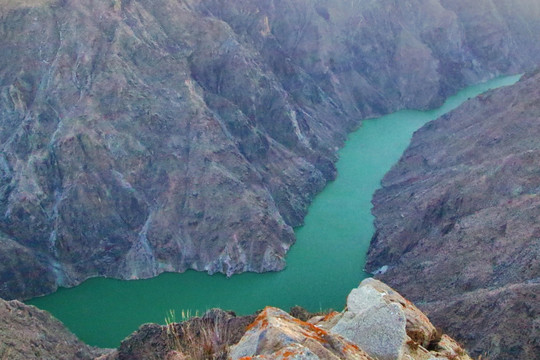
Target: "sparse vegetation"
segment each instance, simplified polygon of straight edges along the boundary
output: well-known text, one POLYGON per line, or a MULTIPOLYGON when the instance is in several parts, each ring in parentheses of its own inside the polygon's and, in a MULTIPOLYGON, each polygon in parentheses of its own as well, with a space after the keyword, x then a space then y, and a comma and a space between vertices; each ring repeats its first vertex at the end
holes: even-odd
POLYGON ((176 350, 180 350, 181 348, 180 340, 180 336, 175 325, 175 312, 172 308, 165 318, 167 334, 168 338, 171 343, 170 346, 176 350))
POLYGON ((334 310, 332 309, 322 309, 322 308, 317 312, 310 312, 304 308, 300 306, 295 306, 290 308, 289 313, 292 316, 300 320, 305 321, 306 321, 315 316, 326 316, 334 312, 334 310))
POLYGON ((229 336, 230 332, 227 320, 220 317, 213 318, 207 317, 199 317, 197 311, 194 316, 190 311, 182 311, 181 315, 182 323, 175 322, 175 313, 172 309, 165 319, 167 334, 169 341, 169 346, 187 359, 194 360, 217 360, 226 359, 228 354, 230 341, 229 336))

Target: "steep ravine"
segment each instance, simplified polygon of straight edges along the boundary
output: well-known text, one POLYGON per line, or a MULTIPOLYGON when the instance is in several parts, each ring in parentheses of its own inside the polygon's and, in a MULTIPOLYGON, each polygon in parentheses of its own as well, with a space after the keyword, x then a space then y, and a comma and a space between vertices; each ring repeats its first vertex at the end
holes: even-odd
POLYGON ((490 359, 536 359, 540 353, 540 300, 540 71, 525 76, 516 85, 492 91, 467 102, 455 111, 429 123, 415 133, 410 145, 401 159, 385 177, 373 199, 376 231, 368 254, 367 269, 373 271, 384 266, 389 270, 377 276, 414 301, 440 326, 465 345, 474 356, 483 355, 490 359))
POLYGON ((283 269, 285 253, 294 241, 292 227, 301 224, 311 199, 335 174, 336 151, 360 119, 402 108, 429 108, 440 104, 445 97, 468 84, 504 73, 517 73, 540 62, 536 33, 540 33, 540 5, 534 1, 486 0, 476 2, 423 0, 403 3, 392 1, 257 1, 151 0, 44 0, 36 1, 9 1, 0 7, 0 215, 0 297, 25 298, 54 291, 59 286, 73 286, 94 275, 127 279, 150 277, 164 271, 183 271, 190 268, 212 272, 269 271, 283 269))

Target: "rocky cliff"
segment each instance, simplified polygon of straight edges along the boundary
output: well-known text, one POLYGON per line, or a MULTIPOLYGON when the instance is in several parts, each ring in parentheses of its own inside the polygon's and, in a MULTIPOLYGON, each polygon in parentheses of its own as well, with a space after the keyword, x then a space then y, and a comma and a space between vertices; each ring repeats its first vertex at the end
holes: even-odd
POLYGON ((242 0, 229 3, 209 0, 8 0, 0 8, 0 297, 26 298, 76 284, 91 276, 138 278, 153 276, 161 272, 193 269, 230 274, 245 271, 270 271, 284 268, 284 256, 294 239, 292 227, 300 225, 312 198, 335 174, 336 151, 360 119, 405 107, 426 108, 438 105, 447 95, 468 84, 503 73, 516 73, 539 62, 540 5, 535 1, 486 0, 470 2, 456 0, 376 1, 270 1, 242 0))
POLYGON ((80 341, 59 322, 46 312, 24 304, 18 301, 5 301, 0 298, 0 359, 7 360, 42 359, 75 360, 89 360, 109 351, 89 347, 80 341))
POLYGON ((379 277, 419 304, 435 322, 466 345, 473 355, 485 354, 489 359, 534 359, 540 354, 540 329, 537 322, 540 317, 540 135, 540 71, 526 76, 516 85, 487 93, 469 101, 453 112, 426 125, 415 134, 410 145, 397 165, 385 177, 381 188, 373 197, 376 231, 368 255, 368 269, 374 271, 383 267, 388 270, 379 277))

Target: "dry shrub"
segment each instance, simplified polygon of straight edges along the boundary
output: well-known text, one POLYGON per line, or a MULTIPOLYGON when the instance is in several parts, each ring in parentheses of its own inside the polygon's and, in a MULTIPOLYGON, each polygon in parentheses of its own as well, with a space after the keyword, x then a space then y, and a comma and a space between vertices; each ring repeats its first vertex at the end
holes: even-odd
POLYGON ((196 360, 218 360, 227 359, 231 342, 231 332, 229 326, 229 318, 220 314, 216 316, 190 317, 189 314, 182 314, 182 318, 192 317, 180 323, 174 323, 174 312, 171 312, 166 321, 166 330, 170 348, 184 355, 185 359, 196 360))

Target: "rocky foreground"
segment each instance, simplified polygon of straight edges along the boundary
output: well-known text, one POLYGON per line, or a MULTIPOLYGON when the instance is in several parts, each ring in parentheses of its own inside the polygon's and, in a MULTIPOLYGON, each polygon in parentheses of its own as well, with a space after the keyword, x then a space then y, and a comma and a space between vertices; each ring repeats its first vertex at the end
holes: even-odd
POLYGON ((127 279, 150 277, 164 271, 183 271, 187 269, 227 273, 280 270, 285 266, 284 256, 294 239, 292 228, 301 224, 311 199, 335 176, 336 151, 360 119, 402 108, 431 108, 460 88, 497 75, 520 72, 540 62, 540 3, 528 0, 506 0, 328 1, 98 0, 8 0, 0 6, 0 297, 22 299, 54 291, 59 286, 73 286, 94 275, 127 279))
POLYGON ((376 231, 368 255, 368 269, 372 271, 387 271, 377 276, 418 304, 436 324, 464 343, 473 356, 485 354, 490 359, 535 359, 540 353, 540 188, 540 71, 526 76, 515 85, 490 92, 469 101, 455 111, 426 125, 415 134, 410 145, 397 165, 385 177, 381 188, 373 198, 376 231))
POLYGON ((289 314, 277 308, 267 307, 256 315, 237 317, 232 313, 216 309, 210 310, 203 317, 166 325, 146 324, 124 341, 117 350, 105 350, 90 348, 80 342, 47 313, 16 301, 0 302, 0 359, 50 359, 153 360, 163 359, 174 360, 231 359, 235 360, 260 359, 283 360, 287 359, 332 360, 342 359, 375 360, 470 360, 464 349, 452 339, 435 328, 424 314, 390 287, 374 279, 366 279, 348 295, 345 311, 315 316, 297 308, 289 314))

